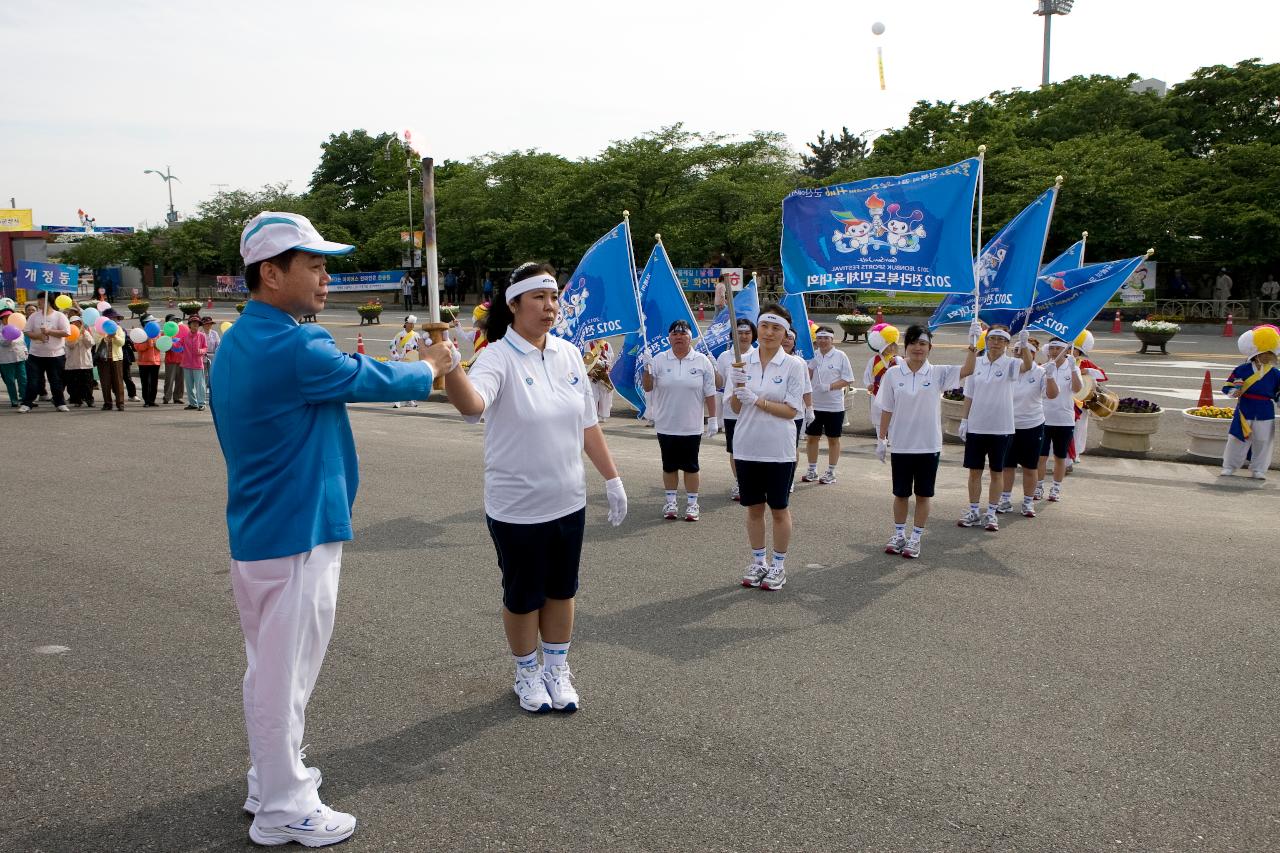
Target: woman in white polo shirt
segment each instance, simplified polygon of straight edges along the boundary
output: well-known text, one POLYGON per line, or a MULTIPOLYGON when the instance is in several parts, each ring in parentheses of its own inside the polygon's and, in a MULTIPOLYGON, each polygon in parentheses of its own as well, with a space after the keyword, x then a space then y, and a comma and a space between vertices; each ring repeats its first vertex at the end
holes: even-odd
POLYGON ((1046 395, 1043 405, 1045 420, 1038 471, 1040 480, 1035 492, 1034 500, 1044 499, 1047 480, 1048 462, 1051 454, 1054 458, 1053 481, 1046 498, 1053 503, 1061 500, 1061 488, 1066 471, 1069 446, 1074 434, 1075 424, 1073 395, 1083 388, 1080 372, 1065 340, 1055 337, 1046 345, 1047 359, 1044 365, 1047 379, 1055 382, 1058 393, 1052 400, 1046 395))
MULTIPOLYGON (((1003 489, 997 512, 1006 513, 1013 510, 1011 499, 1016 470, 1021 467, 1023 471, 1023 489, 1022 514, 1026 517, 1035 518, 1034 494, 1038 481, 1038 470, 1045 419, 1043 401, 1057 397, 1059 392, 1055 380, 1047 375, 1043 367, 1033 363, 1032 368, 1019 376, 1014 388, 1014 435, 1008 446, 1003 474, 1003 489)), ((1021 356, 1024 350, 1034 358, 1039 346, 1037 339, 1029 338, 1025 345, 1016 343, 1013 354, 1021 356)))
POLYGON ((848 356, 834 345, 834 332, 829 326, 819 326, 815 335, 817 350, 808 365, 813 387, 814 420, 806 428, 807 444, 808 470, 801 478, 803 482, 835 483, 845 414, 845 388, 853 384, 855 377, 848 356), (817 473, 820 439, 824 434, 827 438, 828 468, 820 477, 817 473))
POLYGON ((665 519, 677 519, 677 497, 680 472, 684 472, 686 496, 685 521, 695 522, 699 517, 699 458, 700 442, 704 434, 709 438, 716 433, 715 402, 715 372, 709 357, 692 349, 692 330, 685 320, 675 320, 668 329, 669 349, 646 361, 641 383, 647 395, 648 411, 654 421, 661 453, 665 499, 663 514, 665 519), (704 426, 704 410, 708 417, 704 426))
POLYGON ((586 502, 583 450, 606 481, 610 522, 617 527, 627 514, 627 498, 595 414, 594 401, 579 350, 569 342, 548 334, 559 313, 558 286, 551 267, 529 263, 513 271, 510 284, 494 299, 489 325, 490 342, 468 373, 457 369, 448 374, 445 388, 450 402, 473 424, 484 416, 485 510, 502 577, 504 630, 516 664, 515 691, 523 709, 533 712, 576 710, 581 703, 566 660, 572 633, 586 502), (543 654, 541 667, 538 661, 539 637, 543 654))
POLYGON ((976 359, 976 342, 978 331, 971 326, 968 353, 964 366, 931 364, 927 359, 932 347, 930 334, 921 326, 911 325, 904 335, 905 358, 884 371, 876 402, 881 414, 876 453, 882 464, 892 447, 893 510, 895 531, 885 548, 885 552, 918 559, 921 549, 921 539, 928 518, 942 446, 941 415, 941 396, 946 391, 959 386, 973 371, 976 359), (916 499, 914 525, 910 536, 906 535, 909 500, 913 493, 916 499))
MULTIPOLYGON (((964 407, 958 435, 965 443, 964 466, 968 471, 969 510, 956 522, 962 527, 984 526, 987 531, 999 531, 996 513, 1003 484, 1003 473, 1008 444, 1014 433, 1014 387, 1021 374, 1033 366, 1028 348, 1022 349, 1022 355, 1016 358, 1005 353, 1011 337, 1007 326, 993 325, 986 331, 982 357, 977 358, 973 373, 964 380, 964 407), (987 506, 979 508, 984 467, 989 467, 991 472, 987 506)), ((1026 343, 1026 330, 1020 333, 1019 343, 1026 343)))
POLYGON ((791 322, 790 313, 777 304, 766 304, 757 318, 759 347, 748 354, 744 369, 732 370, 725 390, 733 389, 728 405, 739 419, 735 430, 733 456, 736 461, 742 506, 747 508, 746 530, 753 557, 741 581, 744 586, 778 591, 785 583, 785 556, 789 547, 792 528, 788 499, 795 466, 797 441, 794 420, 804 409, 805 367, 801 360, 787 355, 781 346, 791 322), (773 558, 771 565, 765 563, 765 503, 772 512, 773 558))
MULTIPOLYGON (((729 404, 732 396, 732 384, 729 380, 735 359, 734 349, 732 345, 716 359, 716 384, 723 392, 720 409, 720 416, 726 439, 726 450, 729 455, 729 465, 733 479, 730 495, 731 500, 738 501, 740 497, 736 465, 733 456, 733 442, 737 416, 729 404)), ((739 318, 736 323, 735 332, 739 348, 744 358, 756 344, 757 334, 755 323, 747 319, 739 318)))

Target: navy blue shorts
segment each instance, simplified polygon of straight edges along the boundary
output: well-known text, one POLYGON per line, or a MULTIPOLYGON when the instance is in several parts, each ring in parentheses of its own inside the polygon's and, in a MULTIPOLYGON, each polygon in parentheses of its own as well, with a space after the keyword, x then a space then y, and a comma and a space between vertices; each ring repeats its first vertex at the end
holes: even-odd
POLYGON ((558 519, 534 524, 522 524, 503 522, 486 516, 487 525, 496 550, 502 576, 503 604, 513 614, 529 613, 541 609, 548 598, 561 600, 574 598, 578 587, 579 566, 585 523, 586 507, 558 519))
POLYGON ((1017 429, 1007 448, 1005 459, 1005 468, 1015 468, 1036 469, 1039 462, 1043 437, 1043 424, 1032 428, 1017 429))
POLYGON ((815 418, 805 430, 806 436, 815 437, 824 435, 830 438, 841 438, 845 415, 845 411, 815 411, 815 418))
POLYGON ((892 488, 894 496, 900 498, 909 498, 913 493, 918 497, 933 498, 935 490, 936 475, 939 465, 940 453, 891 453, 892 488))
POLYGON ((670 435, 658 433, 658 439, 661 453, 662 467, 664 473, 671 473, 681 471, 692 473, 699 473, 699 453, 702 435, 670 435))
POLYGON ((1003 471, 1007 449, 1011 436, 1002 434, 968 433, 966 437, 963 468, 970 469, 983 470, 984 466, 997 473, 1003 471))
POLYGON ((1052 426, 1046 424, 1043 428, 1043 435, 1040 452, 1041 457, 1047 458, 1051 455, 1059 459, 1066 459, 1068 454, 1068 448, 1074 433, 1074 426, 1052 426))
POLYGON ((767 503, 770 509, 779 510, 788 508, 790 494, 795 468, 795 462, 771 462, 736 460, 736 469, 740 495, 740 502, 743 507, 767 503))
POLYGON ((733 441, 734 429, 736 425, 736 418, 724 420, 723 426, 726 438, 726 449, 728 453, 732 454, 733 448, 733 441))

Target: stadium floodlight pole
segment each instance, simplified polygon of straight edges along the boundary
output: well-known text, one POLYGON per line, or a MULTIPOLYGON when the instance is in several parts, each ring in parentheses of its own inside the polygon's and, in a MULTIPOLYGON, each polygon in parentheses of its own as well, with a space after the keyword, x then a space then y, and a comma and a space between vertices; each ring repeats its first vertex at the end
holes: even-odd
POLYGON ((171 167, 166 165, 166 172, 162 172, 150 169, 144 170, 144 174, 156 174, 165 181, 168 188, 169 206, 169 211, 167 217, 168 224, 173 224, 177 222, 177 217, 173 202, 172 189, 172 181, 181 180, 171 173, 171 167))
POLYGON ((1066 15, 1070 13, 1075 0, 1038 0, 1038 7, 1034 14, 1042 16, 1044 20, 1044 32, 1042 66, 1042 87, 1050 84, 1050 71, 1051 20, 1054 15, 1066 15))

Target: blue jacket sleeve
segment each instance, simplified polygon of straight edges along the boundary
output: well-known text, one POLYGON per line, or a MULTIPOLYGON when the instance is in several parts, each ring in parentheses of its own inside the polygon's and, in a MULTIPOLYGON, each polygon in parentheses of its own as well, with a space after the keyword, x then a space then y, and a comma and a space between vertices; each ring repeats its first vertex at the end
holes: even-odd
POLYGON ((409 399, 424 399, 429 396, 434 376, 427 362, 385 363, 358 354, 352 355, 340 351, 329 332, 316 324, 301 326, 302 342, 295 351, 295 367, 299 390, 303 398, 310 403, 341 402, 392 402, 409 399))

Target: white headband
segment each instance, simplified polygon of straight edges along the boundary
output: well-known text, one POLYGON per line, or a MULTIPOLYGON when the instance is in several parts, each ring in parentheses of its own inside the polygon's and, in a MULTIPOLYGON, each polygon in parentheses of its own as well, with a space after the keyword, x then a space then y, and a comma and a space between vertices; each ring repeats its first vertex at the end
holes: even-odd
POLYGON ((1002 329, 993 329, 987 331, 986 335, 988 339, 993 338, 1002 338, 1007 341, 1012 340, 1011 335, 1006 331, 1002 329))
POLYGON ((505 296, 506 301, 510 302, 519 296, 527 292, 538 289, 544 289, 559 290, 559 285, 553 277, 544 273, 518 282, 508 287, 505 296))
POLYGON ((771 322, 780 325, 786 330, 790 330, 791 326, 789 322, 779 315, 771 313, 764 313, 759 315, 757 321, 757 325, 766 322, 771 322))
POLYGON ((827 338, 834 339, 834 333, 829 331, 819 331, 815 334, 815 338, 827 338))

